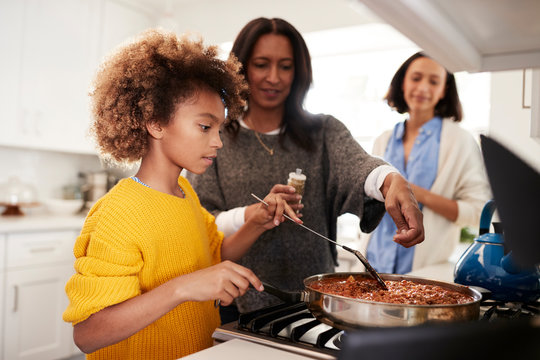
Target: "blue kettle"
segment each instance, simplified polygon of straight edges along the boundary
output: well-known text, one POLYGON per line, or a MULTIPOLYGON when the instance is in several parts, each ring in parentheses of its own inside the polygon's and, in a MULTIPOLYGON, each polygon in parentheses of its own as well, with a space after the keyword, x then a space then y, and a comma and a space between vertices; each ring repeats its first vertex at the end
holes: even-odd
POLYGON ((516 263, 512 257, 512 252, 505 249, 503 230, 500 223, 493 223, 495 232, 490 234, 490 225, 495 208, 495 202, 491 199, 485 205, 481 213, 479 235, 462 255, 456 264, 454 271, 454 281, 459 284, 484 287, 492 292, 491 298, 495 300, 508 301, 533 302, 540 298, 540 270, 538 266, 525 268, 516 263))

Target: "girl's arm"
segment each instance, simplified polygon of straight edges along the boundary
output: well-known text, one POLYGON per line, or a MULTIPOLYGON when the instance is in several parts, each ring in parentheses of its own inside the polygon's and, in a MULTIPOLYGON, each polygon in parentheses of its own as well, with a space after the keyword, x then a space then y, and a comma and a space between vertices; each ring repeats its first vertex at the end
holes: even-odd
POLYGON ((249 269, 229 261, 225 261, 214 266, 175 278, 141 295, 132 298, 118 304, 107 307, 74 326, 74 342, 83 352, 88 354, 110 345, 120 342, 151 324, 183 302, 190 301, 198 301, 219 300, 224 305, 229 305, 233 299, 244 294, 251 283, 259 291, 263 290, 261 282, 249 269))

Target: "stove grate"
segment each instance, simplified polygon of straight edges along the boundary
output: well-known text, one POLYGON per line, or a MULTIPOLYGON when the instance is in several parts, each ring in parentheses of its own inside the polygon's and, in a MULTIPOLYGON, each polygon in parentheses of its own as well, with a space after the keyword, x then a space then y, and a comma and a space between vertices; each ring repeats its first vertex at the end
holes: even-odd
POLYGON ((269 334, 273 337, 275 337, 284 329, 291 324, 300 320, 305 319, 313 318, 310 312, 306 311, 304 312, 300 312, 291 316, 288 316, 284 318, 271 322, 269 330, 269 334))
POLYGON ((290 335, 290 339, 295 342, 299 342, 302 336, 310 330, 316 326, 320 325, 320 322, 315 319, 311 321, 293 328, 290 335))

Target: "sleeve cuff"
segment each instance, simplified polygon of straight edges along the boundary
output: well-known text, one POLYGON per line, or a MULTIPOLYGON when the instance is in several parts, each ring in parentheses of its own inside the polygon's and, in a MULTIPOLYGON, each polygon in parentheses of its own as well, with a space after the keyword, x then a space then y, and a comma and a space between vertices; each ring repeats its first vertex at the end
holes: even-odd
POLYGON ((221 212, 216 218, 216 224, 219 230, 223 232, 226 237, 231 235, 237 231, 244 223, 245 215, 245 211, 246 207, 239 207, 230 210, 221 212))
POLYGON ((370 173, 366 179, 364 186, 364 190, 367 195, 379 201, 384 202, 384 198, 380 189, 387 175, 393 172, 400 173, 396 168, 390 165, 381 165, 370 172, 370 173))

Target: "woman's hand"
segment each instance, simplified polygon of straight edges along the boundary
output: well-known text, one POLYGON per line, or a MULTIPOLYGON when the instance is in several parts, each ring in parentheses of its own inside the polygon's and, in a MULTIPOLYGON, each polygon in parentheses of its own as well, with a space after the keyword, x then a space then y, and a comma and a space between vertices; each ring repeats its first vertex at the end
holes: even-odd
POLYGON ((407 248, 422 242, 424 238, 423 216, 418 206, 418 204, 408 183, 399 173, 391 173, 387 175, 381 188, 381 192, 385 198, 385 206, 387 211, 394 221, 397 227, 397 233, 392 240, 407 248))
MULTIPOLYGON (((251 207, 249 216, 246 213, 247 221, 255 224, 267 230, 279 225, 287 219, 282 215, 286 214, 296 222, 301 224, 303 223, 294 210, 284 198, 288 196, 290 198, 291 194, 284 195, 280 192, 273 192, 277 186, 281 186, 289 188, 289 186, 283 185, 275 185, 272 190, 264 199, 266 205, 260 202, 249 206, 251 207)), ((296 196, 293 193, 292 196, 296 196)))
POLYGON ((226 260, 218 264, 180 277, 182 283, 181 287, 181 291, 188 295, 191 301, 198 301, 219 300, 220 304, 225 305, 231 304, 234 298, 244 295, 250 284, 258 291, 263 291, 264 287, 256 275, 249 269, 230 261, 226 260))

